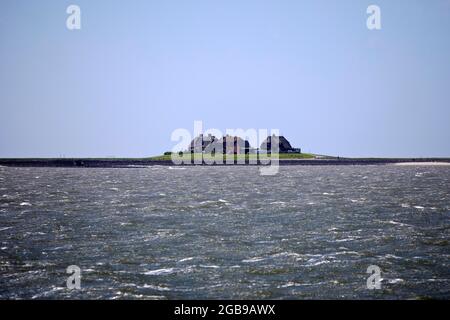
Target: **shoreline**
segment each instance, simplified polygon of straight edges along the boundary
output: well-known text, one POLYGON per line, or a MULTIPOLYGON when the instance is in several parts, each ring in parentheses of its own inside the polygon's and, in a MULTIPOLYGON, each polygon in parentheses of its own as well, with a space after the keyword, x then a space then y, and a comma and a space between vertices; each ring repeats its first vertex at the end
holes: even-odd
MULTIPOLYGON (((78 158, 56 159, 47 159, 45 158, 39 159, 15 158, 5 159, 0 159, 0 167, 61 167, 69 168, 73 167, 82 168, 136 168, 152 166, 210 166, 210 164, 203 163, 201 164, 184 164, 178 165, 169 160, 124 159, 98 159, 78 158)), ((279 166, 294 165, 384 165, 391 164, 407 166, 418 165, 450 165, 450 158, 338 158, 330 159, 279 159, 279 166)), ((230 166, 234 165, 255 166, 268 165, 261 163, 247 163, 221 164, 214 164, 214 166, 230 166)))

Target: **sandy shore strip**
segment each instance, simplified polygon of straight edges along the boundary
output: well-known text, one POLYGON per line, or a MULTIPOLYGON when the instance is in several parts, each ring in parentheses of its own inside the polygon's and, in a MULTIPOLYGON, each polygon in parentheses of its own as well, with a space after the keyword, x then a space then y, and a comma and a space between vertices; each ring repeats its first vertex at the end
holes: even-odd
POLYGON ((450 166, 450 162, 441 162, 438 161, 434 162, 405 162, 393 163, 393 165, 402 166, 450 166))

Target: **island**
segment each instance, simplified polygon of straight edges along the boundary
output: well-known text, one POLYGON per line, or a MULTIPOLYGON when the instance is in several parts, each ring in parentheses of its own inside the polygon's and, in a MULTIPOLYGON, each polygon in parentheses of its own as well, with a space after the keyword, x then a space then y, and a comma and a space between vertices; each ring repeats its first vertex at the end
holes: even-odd
MULTIPOLYGON (((187 150, 178 152, 187 160, 182 166, 215 165, 267 165, 267 159, 277 159, 280 166, 291 165, 371 165, 404 164, 414 165, 423 164, 432 165, 430 164, 450 165, 450 158, 357 158, 341 157, 301 152, 301 148, 294 148, 284 136, 270 136, 265 139, 258 148, 252 148, 247 140, 234 136, 225 136, 220 139, 210 135, 204 137, 200 135, 192 140, 187 150), (221 156, 211 151, 218 149, 222 151, 223 162, 211 164, 211 158, 221 156), (278 144, 278 153, 272 154, 270 150, 274 143, 278 144), (230 156, 233 161, 229 162, 230 156), (222 148, 217 148, 218 144, 222 148)), ((176 166, 172 160, 172 152, 166 152, 160 155, 142 158, 4 158, 0 159, 0 166, 17 167, 74 167, 97 168, 140 168, 157 165, 164 166, 176 166)))

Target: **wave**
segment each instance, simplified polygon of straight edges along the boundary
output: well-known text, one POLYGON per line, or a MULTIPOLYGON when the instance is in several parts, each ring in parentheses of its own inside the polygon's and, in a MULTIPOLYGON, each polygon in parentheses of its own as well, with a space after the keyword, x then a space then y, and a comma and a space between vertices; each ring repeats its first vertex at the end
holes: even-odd
POLYGON ((146 275, 165 275, 172 274, 177 272, 177 269, 173 268, 162 268, 164 269, 151 270, 144 273, 146 275))
POLYGON ((259 262, 265 260, 265 258, 261 257, 253 257, 255 258, 245 259, 241 261, 244 263, 250 263, 259 262))

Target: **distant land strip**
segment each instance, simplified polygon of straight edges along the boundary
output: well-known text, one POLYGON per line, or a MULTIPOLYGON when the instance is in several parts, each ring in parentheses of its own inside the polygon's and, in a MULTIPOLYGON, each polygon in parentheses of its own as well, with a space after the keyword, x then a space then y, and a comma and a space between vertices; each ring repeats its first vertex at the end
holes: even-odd
MULTIPOLYGON (((186 163, 188 164, 176 165, 170 160, 155 160, 143 158, 136 159, 130 158, 129 159, 123 158, 121 159, 107 158, 98 159, 90 158, 4 158, 0 160, 0 166, 15 167, 69 167, 102 168, 131 168, 153 166, 207 166, 212 165, 206 163, 196 164, 186 163)), ((450 158, 338 158, 331 157, 324 159, 279 159, 280 166, 293 165, 374 165, 403 164, 408 165, 423 164, 427 165, 436 164, 450 165, 450 158)), ((245 163, 239 163, 235 160, 234 164, 212 164, 216 166, 245 165, 268 165, 265 163, 261 163, 258 159, 258 163, 250 163, 247 158, 245 163)))

